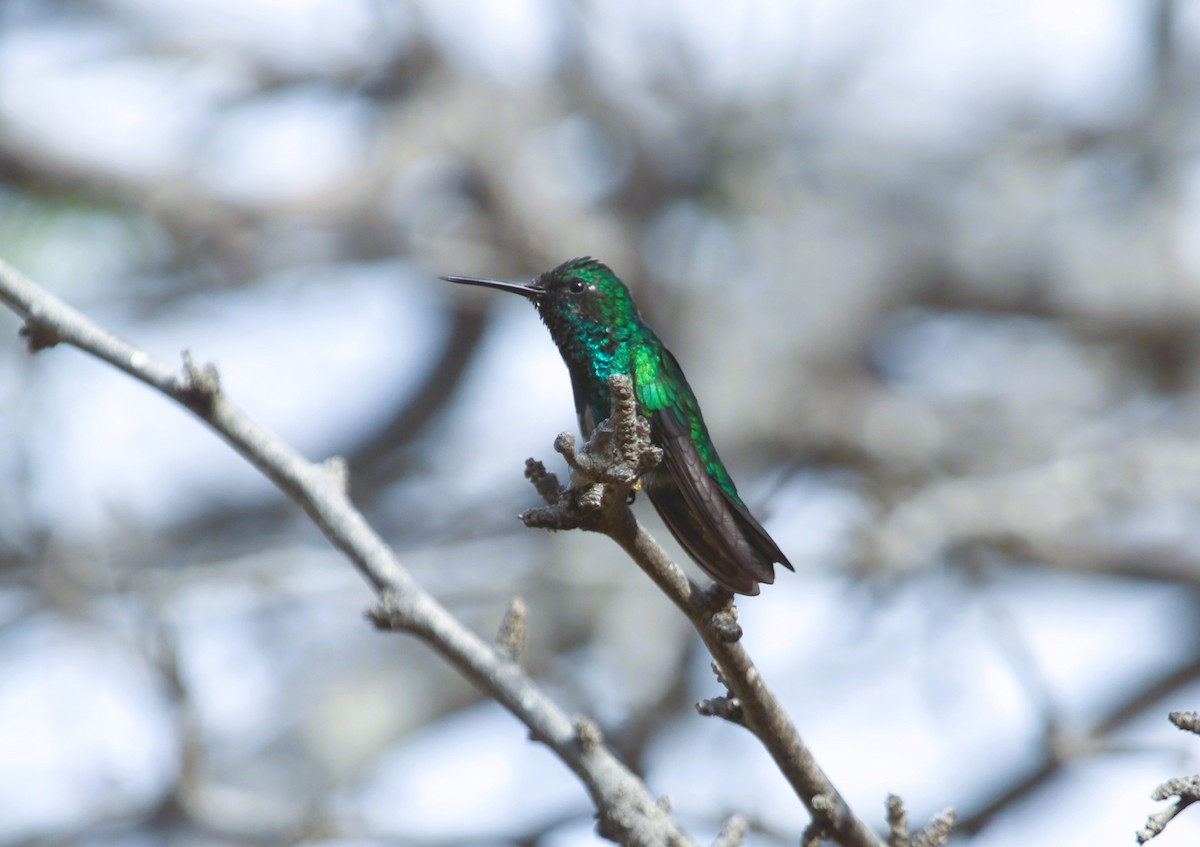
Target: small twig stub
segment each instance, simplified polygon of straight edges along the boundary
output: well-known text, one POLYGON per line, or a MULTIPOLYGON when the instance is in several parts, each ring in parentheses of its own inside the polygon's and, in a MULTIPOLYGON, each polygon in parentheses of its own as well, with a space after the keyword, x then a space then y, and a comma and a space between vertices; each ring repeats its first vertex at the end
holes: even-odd
POLYGON ((43 321, 31 314, 19 331, 19 335, 26 339, 29 352, 34 353, 53 347, 61 341, 61 337, 50 323, 43 321))

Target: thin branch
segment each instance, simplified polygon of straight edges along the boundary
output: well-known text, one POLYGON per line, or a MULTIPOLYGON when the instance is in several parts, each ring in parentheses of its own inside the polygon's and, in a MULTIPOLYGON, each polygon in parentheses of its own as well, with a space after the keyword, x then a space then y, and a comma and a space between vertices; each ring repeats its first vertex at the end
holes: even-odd
POLYGON ((0 299, 26 320, 22 332, 34 351, 63 342, 78 347, 176 400, 197 415, 309 514, 333 545, 344 553, 373 587, 380 598, 369 614, 379 625, 410 632, 432 647, 481 689, 501 703, 529 728, 532 737, 546 744, 584 782, 599 812, 599 830, 604 836, 626 845, 683 845, 691 843, 640 782, 604 745, 591 722, 571 718, 543 692, 517 663, 467 629, 416 582, 347 498, 341 465, 314 465, 242 413, 222 392, 215 367, 196 365, 187 354, 183 372, 174 370, 96 324, 0 261, 0 299))
POLYGON ((720 716, 745 726, 759 738, 812 815, 816 829, 848 847, 881 847, 883 842, 849 807, 809 751, 788 715, 741 644, 732 596, 721 589, 703 590, 696 586, 637 522, 627 503, 640 475, 660 461, 662 452, 650 443, 647 423, 637 412, 629 378, 617 374, 609 379, 613 416, 598 426, 585 446, 576 452, 573 436, 561 434, 554 445, 572 469, 572 486, 560 488, 540 463, 530 460, 526 472, 550 505, 522 515, 528 526, 555 529, 579 528, 603 533, 615 540, 686 615, 712 655, 720 678, 729 690, 729 695, 701 702, 701 713, 720 716))

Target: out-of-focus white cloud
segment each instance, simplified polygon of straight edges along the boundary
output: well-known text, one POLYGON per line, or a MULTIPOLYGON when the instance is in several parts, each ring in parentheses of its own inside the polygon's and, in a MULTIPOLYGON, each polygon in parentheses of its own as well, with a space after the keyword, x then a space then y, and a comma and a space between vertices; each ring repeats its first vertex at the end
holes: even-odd
POLYGON ((140 179, 169 176, 179 171, 190 155, 192 144, 207 125, 216 103, 241 89, 241 78, 222 63, 199 63, 180 58, 134 56, 126 39, 105 26, 48 23, 18 28, 4 34, 0 54, 0 114, 8 134, 43 153, 64 158, 84 167, 140 179))
MULTIPOLYGON (((204 301, 190 300, 184 311, 142 322, 125 315, 95 316, 165 362, 178 362, 181 350, 191 348, 197 361, 216 363, 229 398, 316 462, 328 458, 318 452, 342 435, 369 425, 396 403, 395 394, 415 384, 440 325, 432 319, 438 280, 419 277, 399 263, 356 267, 312 267, 294 271, 243 291, 220 293, 204 301)), ((28 445, 35 514, 70 537, 108 529, 121 515, 158 524, 206 496, 229 498, 262 496, 270 483, 190 414, 128 377, 74 352, 62 349, 46 369, 35 403, 46 425, 38 429, 28 445)))
POLYGON ((170 708, 152 671, 141 665, 122 642, 93 626, 70 623, 48 614, 33 616, 8 628, 0 647, 0 755, 0 840, 17 841, 103 819, 146 811, 168 787, 179 764, 170 708))
POLYGON ((362 789, 344 800, 347 812, 361 818, 375 831, 407 838, 435 840, 486 837, 499 832, 515 832, 538 827, 538 823, 573 811, 586 818, 592 814, 584 789, 567 776, 566 766, 541 745, 532 744, 511 715, 490 702, 461 711, 416 734, 394 751, 384 755, 362 789))
POLYGON ((369 113, 363 105, 334 92, 305 88, 292 88, 283 93, 258 97, 226 110, 199 148, 197 168, 192 176, 204 189, 237 202, 275 208, 307 199, 320 192, 331 191, 354 180, 366 154, 365 129, 369 113))
POLYGON ((367 0, 207 0, 201 4, 181 0, 103 0, 137 20, 162 41, 204 49, 216 49, 247 56, 284 71, 318 73, 362 66, 379 46, 408 36, 406 4, 378 3, 367 0))

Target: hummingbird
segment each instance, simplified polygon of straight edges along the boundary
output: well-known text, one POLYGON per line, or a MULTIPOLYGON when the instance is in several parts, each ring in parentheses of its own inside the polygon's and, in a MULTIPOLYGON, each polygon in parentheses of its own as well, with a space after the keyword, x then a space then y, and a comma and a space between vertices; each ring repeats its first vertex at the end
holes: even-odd
POLYGON ((547 327, 569 371, 579 425, 585 439, 610 413, 611 400, 607 380, 612 374, 628 375, 633 385, 639 414, 649 421, 652 442, 663 451, 663 461, 643 477, 643 487, 667 527, 696 563, 715 581, 730 592, 757 596, 760 584, 774 582, 774 562, 795 570, 770 536, 749 511, 714 446, 695 395, 675 357, 642 318, 626 285, 608 266, 588 256, 569 260, 527 283, 461 276, 443 276, 446 281, 508 291, 529 299, 547 327))

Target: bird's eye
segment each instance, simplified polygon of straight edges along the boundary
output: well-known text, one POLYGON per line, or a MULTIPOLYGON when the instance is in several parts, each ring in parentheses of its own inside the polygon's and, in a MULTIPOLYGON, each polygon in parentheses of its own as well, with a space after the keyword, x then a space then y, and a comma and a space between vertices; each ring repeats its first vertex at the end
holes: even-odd
POLYGON ((583 292, 586 288, 586 284, 583 280, 575 279, 568 284, 568 289, 571 293, 578 294, 583 292))

